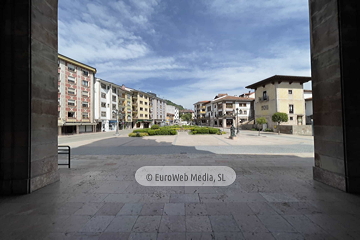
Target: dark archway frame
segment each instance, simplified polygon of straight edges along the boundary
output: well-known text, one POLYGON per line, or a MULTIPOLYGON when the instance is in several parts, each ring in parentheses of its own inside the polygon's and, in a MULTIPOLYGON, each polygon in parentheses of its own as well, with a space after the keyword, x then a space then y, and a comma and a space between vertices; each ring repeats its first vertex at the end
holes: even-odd
MULTIPOLYGON (((57 26, 58 0, 2 0, 0 4, 1 18, 1 42, 0 49, 1 83, 0 94, 2 106, 0 121, 0 194, 26 194, 59 180, 57 161, 57 77, 58 30, 57 26)), ((314 179, 347 192, 360 193, 360 148, 357 141, 360 131, 357 121, 359 118, 358 89, 359 81, 357 70, 359 66, 359 38, 357 22, 359 7, 356 0, 309 0, 310 16, 312 83, 313 84, 315 163, 313 170, 314 179)))

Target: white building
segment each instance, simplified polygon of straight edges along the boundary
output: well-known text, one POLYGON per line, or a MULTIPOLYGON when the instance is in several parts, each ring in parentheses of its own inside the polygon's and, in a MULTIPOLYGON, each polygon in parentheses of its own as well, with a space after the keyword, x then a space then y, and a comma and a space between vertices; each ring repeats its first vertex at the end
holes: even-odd
POLYGON ((166 123, 169 124, 174 124, 179 122, 179 109, 174 106, 170 105, 167 105, 166 103, 166 123))
POLYGON ((155 93, 147 93, 151 96, 150 99, 150 117, 153 121, 153 124, 157 124, 159 125, 166 122, 166 102, 165 100, 158 97, 157 96, 155 93))
POLYGON ((313 114, 312 94, 312 90, 304 90, 305 107, 306 123, 307 125, 311 125, 312 124, 313 114))
POLYGON ((98 128, 101 128, 101 131, 116 131, 117 116, 116 111, 119 110, 119 95, 122 91, 120 86, 102 79, 97 78, 95 82, 94 92, 95 102, 95 111, 94 113, 95 119, 98 123, 98 128))

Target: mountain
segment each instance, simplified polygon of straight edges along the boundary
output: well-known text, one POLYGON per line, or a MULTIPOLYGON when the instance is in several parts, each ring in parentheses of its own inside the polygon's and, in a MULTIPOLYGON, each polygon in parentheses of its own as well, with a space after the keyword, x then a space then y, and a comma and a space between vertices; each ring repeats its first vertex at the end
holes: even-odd
POLYGON ((166 100, 166 104, 169 105, 174 106, 180 110, 184 110, 184 107, 181 105, 176 104, 169 100, 166 100))

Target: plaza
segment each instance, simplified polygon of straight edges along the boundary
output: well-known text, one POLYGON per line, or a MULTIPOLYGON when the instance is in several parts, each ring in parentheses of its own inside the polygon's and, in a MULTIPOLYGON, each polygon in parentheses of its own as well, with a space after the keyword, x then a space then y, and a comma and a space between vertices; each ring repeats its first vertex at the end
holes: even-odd
MULTIPOLYGON (((59 137, 59 144, 72 146, 71 168, 60 166, 60 180, 28 195, 1 197, 0 202, 0 239, 193 239, 358 239, 360 235, 360 196, 349 194, 313 180, 312 176, 313 158, 313 137, 265 133, 259 136, 253 131, 242 131, 235 140, 228 139, 229 135, 189 135, 184 132, 174 136, 156 136, 140 138, 127 138, 128 130, 122 130, 119 137, 109 133, 97 133, 59 137), (228 166, 236 171, 236 181, 228 187, 146 187, 138 184, 134 177, 136 170, 144 166, 228 166)), ((65 161, 65 157, 60 156, 59 161, 65 161)))

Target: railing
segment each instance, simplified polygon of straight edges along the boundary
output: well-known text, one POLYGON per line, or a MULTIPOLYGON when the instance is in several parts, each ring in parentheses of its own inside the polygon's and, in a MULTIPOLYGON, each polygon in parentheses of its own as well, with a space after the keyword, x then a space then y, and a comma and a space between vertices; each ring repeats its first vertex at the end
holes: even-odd
POLYGON ((259 101, 261 102, 264 101, 268 101, 269 100, 269 96, 262 96, 264 97, 259 97, 259 101))
POLYGON ((58 163, 58 165, 68 165, 68 168, 70 168, 70 160, 71 150, 70 146, 60 145, 58 145, 58 154, 67 154, 68 156, 68 163, 66 164, 67 163, 62 164, 58 163))

